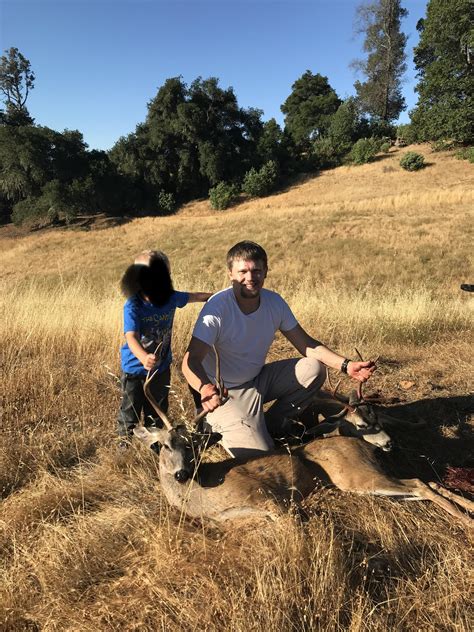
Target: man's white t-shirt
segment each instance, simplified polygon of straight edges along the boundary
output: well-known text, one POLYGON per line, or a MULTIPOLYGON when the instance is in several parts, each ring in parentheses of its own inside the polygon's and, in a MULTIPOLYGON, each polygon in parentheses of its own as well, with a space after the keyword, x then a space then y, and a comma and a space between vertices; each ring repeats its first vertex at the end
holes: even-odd
MULTIPOLYGON (((221 374, 227 388, 238 386, 256 377, 264 366, 267 353, 277 330, 288 331, 297 326, 298 322, 284 299, 279 294, 262 288, 260 295, 260 304, 257 310, 250 314, 245 314, 240 310, 232 286, 215 294, 207 302, 201 311, 193 331, 193 336, 211 346, 215 345, 219 353, 221 374)), ((215 356, 212 351, 204 357, 203 366, 207 374, 211 379, 215 378, 215 356)))

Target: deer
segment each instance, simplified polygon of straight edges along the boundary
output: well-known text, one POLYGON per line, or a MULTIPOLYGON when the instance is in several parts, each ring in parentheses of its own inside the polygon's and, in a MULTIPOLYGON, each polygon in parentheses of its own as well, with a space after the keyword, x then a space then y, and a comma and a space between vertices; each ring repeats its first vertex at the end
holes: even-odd
MULTIPOLYGON (((430 501, 453 517, 463 525, 472 528, 473 520, 462 509, 474 513, 474 502, 450 491, 435 483, 425 483, 419 479, 398 479, 384 472, 376 457, 376 446, 356 438, 339 436, 313 440, 304 445, 251 457, 244 461, 232 458, 217 462, 202 463, 201 455, 204 448, 222 436, 205 437, 190 433, 184 425, 173 425, 149 392, 149 383, 153 376, 149 374, 144 385, 144 392, 163 424, 161 428, 138 426, 132 432, 149 447, 158 442, 161 447, 159 454, 159 475, 162 490, 169 504, 191 518, 205 519, 222 524, 239 519, 259 518, 276 519, 283 509, 300 505, 320 485, 333 486, 344 492, 366 495, 384 496, 404 500, 430 501)), ((216 385, 222 396, 222 387, 216 354, 216 385)), ((202 417, 201 413, 194 420, 194 424, 202 417)))
MULTIPOLYGON (((366 399, 363 393, 363 384, 359 383, 358 388, 351 391, 349 397, 344 397, 337 394, 341 380, 333 387, 327 370, 327 380, 330 392, 320 391, 315 397, 312 404, 300 415, 300 421, 293 424, 293 429, 302 441, 306 441, 311 438, 341 436, 356 437, 362 439, 384 451, 390 451, 394 445, 386 429, 392 426, 406 427, 412 430, 425 425, 425 421, 412 422, 396 419, 389 415, 385 409, 374 407, 372 403, 366 399), (324 420, 314 425, 314 419, 319 420, 322 415, 324 420), (302 426, 302 431, 298 432, 298 425, 302 426)), ((363 361, 362 356, 356 347, 355 351, 360 360, 363 361)), ((371 362, 376 365, 378 358, 371 362)))

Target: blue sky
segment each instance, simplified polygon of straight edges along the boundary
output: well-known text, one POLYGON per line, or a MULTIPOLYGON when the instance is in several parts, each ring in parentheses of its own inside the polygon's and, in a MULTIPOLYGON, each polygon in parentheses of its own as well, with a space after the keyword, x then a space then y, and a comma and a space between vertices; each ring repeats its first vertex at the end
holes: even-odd
MULTIPOLYGON (((281 125, 283 118, 280 107, 290 93, 293 82, 307 70, 327 76, 331 85, 342 99, 353 93, 354 73, 349 66, 351 60, 362 56, 362 39, 353 35, 355 9, 361 0, 91 0, 0 0, 0 50, 15 46, 29 59, 36 76, 35 86, 26 104, 37 123, 58 130, 79 129, 91 149, 109 149, 119 137, 134 131, 136 125, 145 120, 148 103, 167 78, 179 75, 188 83, 197 77, 218 76, 222 88, 232 86, 241 106, 262 108, 264 121, 274 116, 281 125)), ((405 0, 402 4, 410 13, 403 23, 403 30, 410 36, 407 48, 408 66, 404 91, 409 110, 416 104, 412 48, 417 42, 416 22, 425 14, 427 0, 405 0)), ((403 113, 401 122, 408 121, 408 114, 403 113)))

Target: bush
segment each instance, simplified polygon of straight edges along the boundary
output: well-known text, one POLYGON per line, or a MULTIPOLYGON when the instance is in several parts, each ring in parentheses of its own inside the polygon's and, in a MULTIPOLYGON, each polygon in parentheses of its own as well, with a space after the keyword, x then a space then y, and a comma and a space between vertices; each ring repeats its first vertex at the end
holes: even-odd
POLYGON ((350 158, 354 164, 361 165, 371 161, 378 151, 380 145, 378 140, 373 138, 362 138, 355 143, 350 153, 350 158))
POLYGON ((219 210, 223 210, 229 207, 236 201, 239 191, 236 185, 224 182, 220 182, 214 187, 209 190, 209 197, 212 208, 219 210))
POLYGON ((398 144, 401 146, 406 146, 417 142, 417 136, 416 132, 414 128, 411 124, 400 124, 397 129, 397 135, 396 133, 398 144))
POLYGON ((454 149, 456 144, 455 141, 446 139, 441 139, 434 141, 431 145, 431 147, 434 152, 449 151, 454 149))
POLYGON ((415 152, 407 152, 400 160, 400 164, 403 169, 410 171, 415 171, 420 169, 425 166, 424 158, 422 155, 415 152))
POLYGON ((389 153, 390 149, 391 146, 389 142, 384 142, 380 147, 380 151, 384 153, 389 153))
POLYGON ((253 197, 262 197, 268 195, 271 191, 275 189, 279 179, 278 167, 275 161, 270 160, 262 166, 260 170, 253 168, 245 174, 242 186, 242 191, 253 197))
POLYGON ((465 147, 461 149, 458 150, 455 155, 457 159, 463 160, 467 160, 471 163, 474 163, 474 146, 472 147, 465 147))
POLYGON ((162 215, 168 215, 173 214, 176 209, 176 204, 174 196, 172 193, 161 190, 158 196, 158 200, 159 214, 162 215))
POLYGON ((350 149, 350 145, 340 144, 336 143, 333 138, 323 138, 316 140, 313 144, 313 149, 312 158, 314 167, 319 169, 336 167, 342 164, 342 159, 345 154, 350 149))

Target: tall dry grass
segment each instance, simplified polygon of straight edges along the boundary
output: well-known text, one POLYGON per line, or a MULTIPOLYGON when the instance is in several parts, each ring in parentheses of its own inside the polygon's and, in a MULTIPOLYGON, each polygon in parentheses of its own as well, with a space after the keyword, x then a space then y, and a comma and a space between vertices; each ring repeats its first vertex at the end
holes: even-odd
MULTIPOLYGON (((385 459, 387 468, 402 476, 442 477, 444 465, 473 466, 472 457, 472 297, 459 291, 459 283, 471 279, 472 167, 442 154, 426 156, 433 165, 418 174, 401 174, 397 154, 359 169, 346 167, 322 174, 273 197, 246 203, 227 213, 213 213, 205 203, 192 204, 173 218, 148 218, 99 232, 54 231, 20 235, 10 227, 1 228, 0 378, 1 410, 0 483, 3 499, 0 508, 0 629, 9 630, 325 630, 472 630, 472 537, 430 505, 357 497, 319 488, 309 503, 306 523, 286 514, 273 524, 248 523, 229 530, 188 520, 167 506, 159 488, 156 457, 138 445, 122 458, 115 453, 115 417, 118 404, 118 349, 121 339, 121 298, 117 289, 119 276, 137 250, 159 246, 170 254, 176 288, 193 290, 220 289, 227 284, 222 262, 227 248, 237 240, 250 237, 264 244, 271 258, 268 286, 282 292, 307 331, 349 356, 356 345, 366 356, 381 355, 381 367, 367 389, 383 393, 396 415, 429 422, 424 434, 394 431, 399 448, 385 459)), ((177 313, 172 346, 179 365, 199 307, 189 306, 177 313)), ((176 365, 170 406, 175 417, 183 418, 192 410, 189 396, 176 365)), ((277 336, 270 358, 287 357, 292 353, 285 340, 277 336)))

